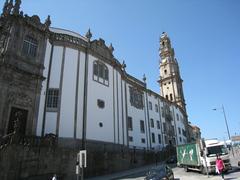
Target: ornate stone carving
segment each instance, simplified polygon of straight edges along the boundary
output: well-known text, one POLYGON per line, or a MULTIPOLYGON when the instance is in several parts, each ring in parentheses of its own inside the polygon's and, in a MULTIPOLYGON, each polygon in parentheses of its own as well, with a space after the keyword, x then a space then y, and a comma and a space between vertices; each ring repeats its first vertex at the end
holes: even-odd
POLYGON ((10 14, 12 10, 13 6, 13 0, 9 0, 11 1, 9 3, 8 0, 6 0, 3 8, 2 16, 6 16, 10 14))
POLYGON ((146 83, 147 77, 146 79, 146 75, 144 73, 143 78, 144 83, 146 83))
POLYGON ((26 93, 20 92, 9 92, 8 97, 8 102, 9 102, 16 105, 21 106, 23 106, 28 107, 33 105, 33 101, 32 98, 25 94, 26 93))
POLYGON ((43 31, 47 30, 46 29, 46 25, 41 23, 40 18, 36 15, 31 16, 33 17, 29 17, 29 16, 25 14, 24 17, 24 18, 28 24, 32 24, 31 25, 36 27, 43 31))
POLYGON ((21 0, 15 0, 15 6, 14 4, 13 14, 15 15, 19 15, 20 6, 21 4, 21 0))
POLYGON ((11 27, 11 23, 4 18, 0 20, 0 55, 1 55, 5 52, 6 46, 10 32, 11 27))
POLYGON ((46 18, 44 25, 45 23, 46 28, 49 28, 51 24, 50 16, 48 14, 47 20, 46 18))
POLYGON ((82 46, 86 47, 87 46, 87 42, 83 40, 80 38, 79 38, 72 36, 64 34, 55 33, 51 33, 50 38, 53 41, 59 41, 73 44, 82 46))
POLYGON ((104 40, 100 38, 99 40, 95 40, 91 42, 91 49, 95 52, 96 52, 100 55, 109 59, 112 59, 113 58, 112 51, 108 48, 110 47, 107 47, 104 40))
POLYGON ((124 60, 121 66, 123 71, 125 71, 126 65, 125 61, 124 60))
POLYGON ((109 49, 113 54, 114 48, 112 45, 112 42, 109 47, 109 49))
POLYGON ((130 98, 130 104, 136 108, 139 109, 143 109, 143 93, 139 91, 139 90, 135 88, 130 86, 129 88, 130 98))
POLYGON ((91 34, 90 28, 89 28, 85 36, 85 38, 86 36, 89 42, 92 36, 92 32, 91 34))

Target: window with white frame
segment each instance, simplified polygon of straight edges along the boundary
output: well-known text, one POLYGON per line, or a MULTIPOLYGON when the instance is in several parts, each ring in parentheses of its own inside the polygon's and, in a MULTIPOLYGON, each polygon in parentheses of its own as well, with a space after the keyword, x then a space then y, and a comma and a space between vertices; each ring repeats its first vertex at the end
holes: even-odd
POLYGON ((93 80, 94 80, 104 85, 108 86, 109 84, 109 72, 107 66, 103 63, 97 60, 95 62, 94 60, 93 67, 93 80))
POLYGON ((36 57, 37 53, 38 43, 38 41, 32 37, 28 35, 27 35, 24 40, 23 42, 22 53, 27 56, 36 57))
POLYGON ((59 89, 55 88, 49 88, 47 92, 47 101, 46 106, 48 110, 52 111, 56 111, 58 107, 59 95, 59 89))

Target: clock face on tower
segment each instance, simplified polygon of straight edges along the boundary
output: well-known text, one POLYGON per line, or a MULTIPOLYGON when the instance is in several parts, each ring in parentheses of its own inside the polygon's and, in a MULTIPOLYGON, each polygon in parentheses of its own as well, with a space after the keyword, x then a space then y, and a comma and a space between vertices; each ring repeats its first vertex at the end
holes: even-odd
POLYGON ((163 61, 162 62, 163 64, 166 63, 167 59, 165 58, 161 60, 163 61))

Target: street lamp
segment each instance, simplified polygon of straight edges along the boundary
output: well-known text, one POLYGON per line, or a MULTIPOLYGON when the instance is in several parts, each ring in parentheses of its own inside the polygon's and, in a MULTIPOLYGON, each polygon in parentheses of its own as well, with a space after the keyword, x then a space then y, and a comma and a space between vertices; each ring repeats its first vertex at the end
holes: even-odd
MULTIPOLYGON (((222 104, 222 108, 221 106, 224 116, 224 118, 227 130, 229 140, 231 141, 231 145, 232 147, 232 143, 229 130, 228 125, 228 124, 225 112, 224 106, 222 104)), ((233 149, 231 146, 233 157, 234 155, 233 149)), ((212 109, 216 111, 218 109, 216 108, 212 109)))

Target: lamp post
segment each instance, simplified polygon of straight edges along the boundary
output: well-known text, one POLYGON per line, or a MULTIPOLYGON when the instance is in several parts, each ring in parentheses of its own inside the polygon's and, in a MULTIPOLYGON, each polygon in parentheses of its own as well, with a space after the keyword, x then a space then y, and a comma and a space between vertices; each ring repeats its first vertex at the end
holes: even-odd
MULTIPOLYGON (((228 126, 228 124, 225 112, 224 106, 222 104, 222 108, 221 106, 224 116, 224 118, 227 130, 229 140, 231 141, 231 146, 233 157, 234 155, 232 144, 231 138, 228 126)), ((217 109, 216 108, 212 109, 216 111, 217 109)))

